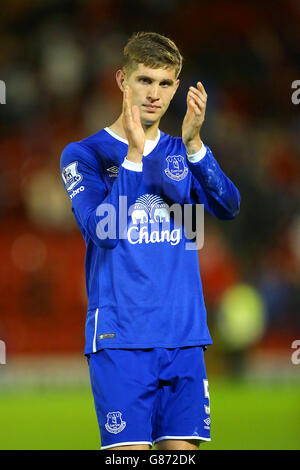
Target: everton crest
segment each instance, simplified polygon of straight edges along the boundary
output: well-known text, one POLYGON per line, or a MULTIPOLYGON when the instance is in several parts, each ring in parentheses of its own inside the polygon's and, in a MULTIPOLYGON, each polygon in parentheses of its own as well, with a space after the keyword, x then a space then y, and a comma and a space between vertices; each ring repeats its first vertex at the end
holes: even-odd
POLYGON ((183 180, 186 176, 188 172, 188 168, 185 165, 183 156, 179 155, 177 156, 169 156, 166 158, 167 164, 167 168, 165 169, 165 173, 167 176, 173 180, 178 181, 183 180))
POLYGON ((118 411, 114 412, 109 412, 107 415, 107 421, 105 425, 106 430, 111 433, 116 434, 120 432, 125 428, 126 424, 126 422, 122 420, 122 413, 118 411))

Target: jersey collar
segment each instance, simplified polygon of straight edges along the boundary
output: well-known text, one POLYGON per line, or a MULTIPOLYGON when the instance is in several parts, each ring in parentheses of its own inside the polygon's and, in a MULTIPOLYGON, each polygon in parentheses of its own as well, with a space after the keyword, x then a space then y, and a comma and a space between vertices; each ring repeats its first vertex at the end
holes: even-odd
MULTIPOLYGON (((161 134, 160 130, 158 128, 158 134, 155 140, 146 139, 145 144, 144 151, 143 155, 146 156, 150 154, 154 149, 160 140, 161 134)), ((106 127, 103 129, 111 135, 111 136, 120 141, 128 145, 128 141, 125 139, 121 137, 114 132, 108 127, 106 127)))

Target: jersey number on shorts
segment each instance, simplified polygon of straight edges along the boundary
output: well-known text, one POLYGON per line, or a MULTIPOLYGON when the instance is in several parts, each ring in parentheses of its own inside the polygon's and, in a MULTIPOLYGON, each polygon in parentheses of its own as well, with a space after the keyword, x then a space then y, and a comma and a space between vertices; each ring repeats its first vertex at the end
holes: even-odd
MULTIPOLYGON (((207 379, 203 379, 204 391, 204 397, 208 399, 209 401, 209 390, 208 381, 207 379)), ((210 406, 208 405, 209 406, 204 405, 205 411, 206 414, 210 414, 210 406)))

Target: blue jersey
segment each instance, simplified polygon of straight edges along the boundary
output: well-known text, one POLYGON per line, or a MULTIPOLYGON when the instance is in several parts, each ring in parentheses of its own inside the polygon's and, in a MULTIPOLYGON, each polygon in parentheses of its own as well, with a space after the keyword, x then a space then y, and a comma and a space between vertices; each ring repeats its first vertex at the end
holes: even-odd
POLYGON ((185 232, 169 209, 174 203, 184 209, 188 203, 195 209, 196 204, 201 204, 218 219, 231 219, 239 213, 240 196, 238 190, 221 169, 209 148, 202 145, 200 160, 187 157, 186 150, 181 138, 174 138, 160 131, 156 143, 144 155, 142 164, 132 163, 126 159, 128 148, 127 141, 115 135, 108 127, 83 140, 68 144, 61 154, 61 171, 63 183, 72 203, 72 210, 86 243, 85 273, 88 302, 85 355, 103 348, 151 348, 156 347, 173 348, 187 346, 212 344, 208 328, 200 274, 197 249, 187 249, 187 242, 194 243, 185 232))

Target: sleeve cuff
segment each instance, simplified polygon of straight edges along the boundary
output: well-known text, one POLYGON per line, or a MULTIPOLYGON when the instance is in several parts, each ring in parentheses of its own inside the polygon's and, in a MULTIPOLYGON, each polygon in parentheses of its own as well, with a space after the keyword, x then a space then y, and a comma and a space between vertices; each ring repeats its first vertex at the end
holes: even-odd
POLYGON ((206 154, 207 150, 206 147, 202 141, 202 145, 199 151, 193 154, 187 154, 187 156, 188 160, 192 163, 196 163, 203 159, 206 154))
POLYGON ((123 167, 128 170, 139 172, 142 172, 143 170, 143 163, 137 163, 130 161, 125 157, 124 162, 123 160, 122 167, 123 167))

